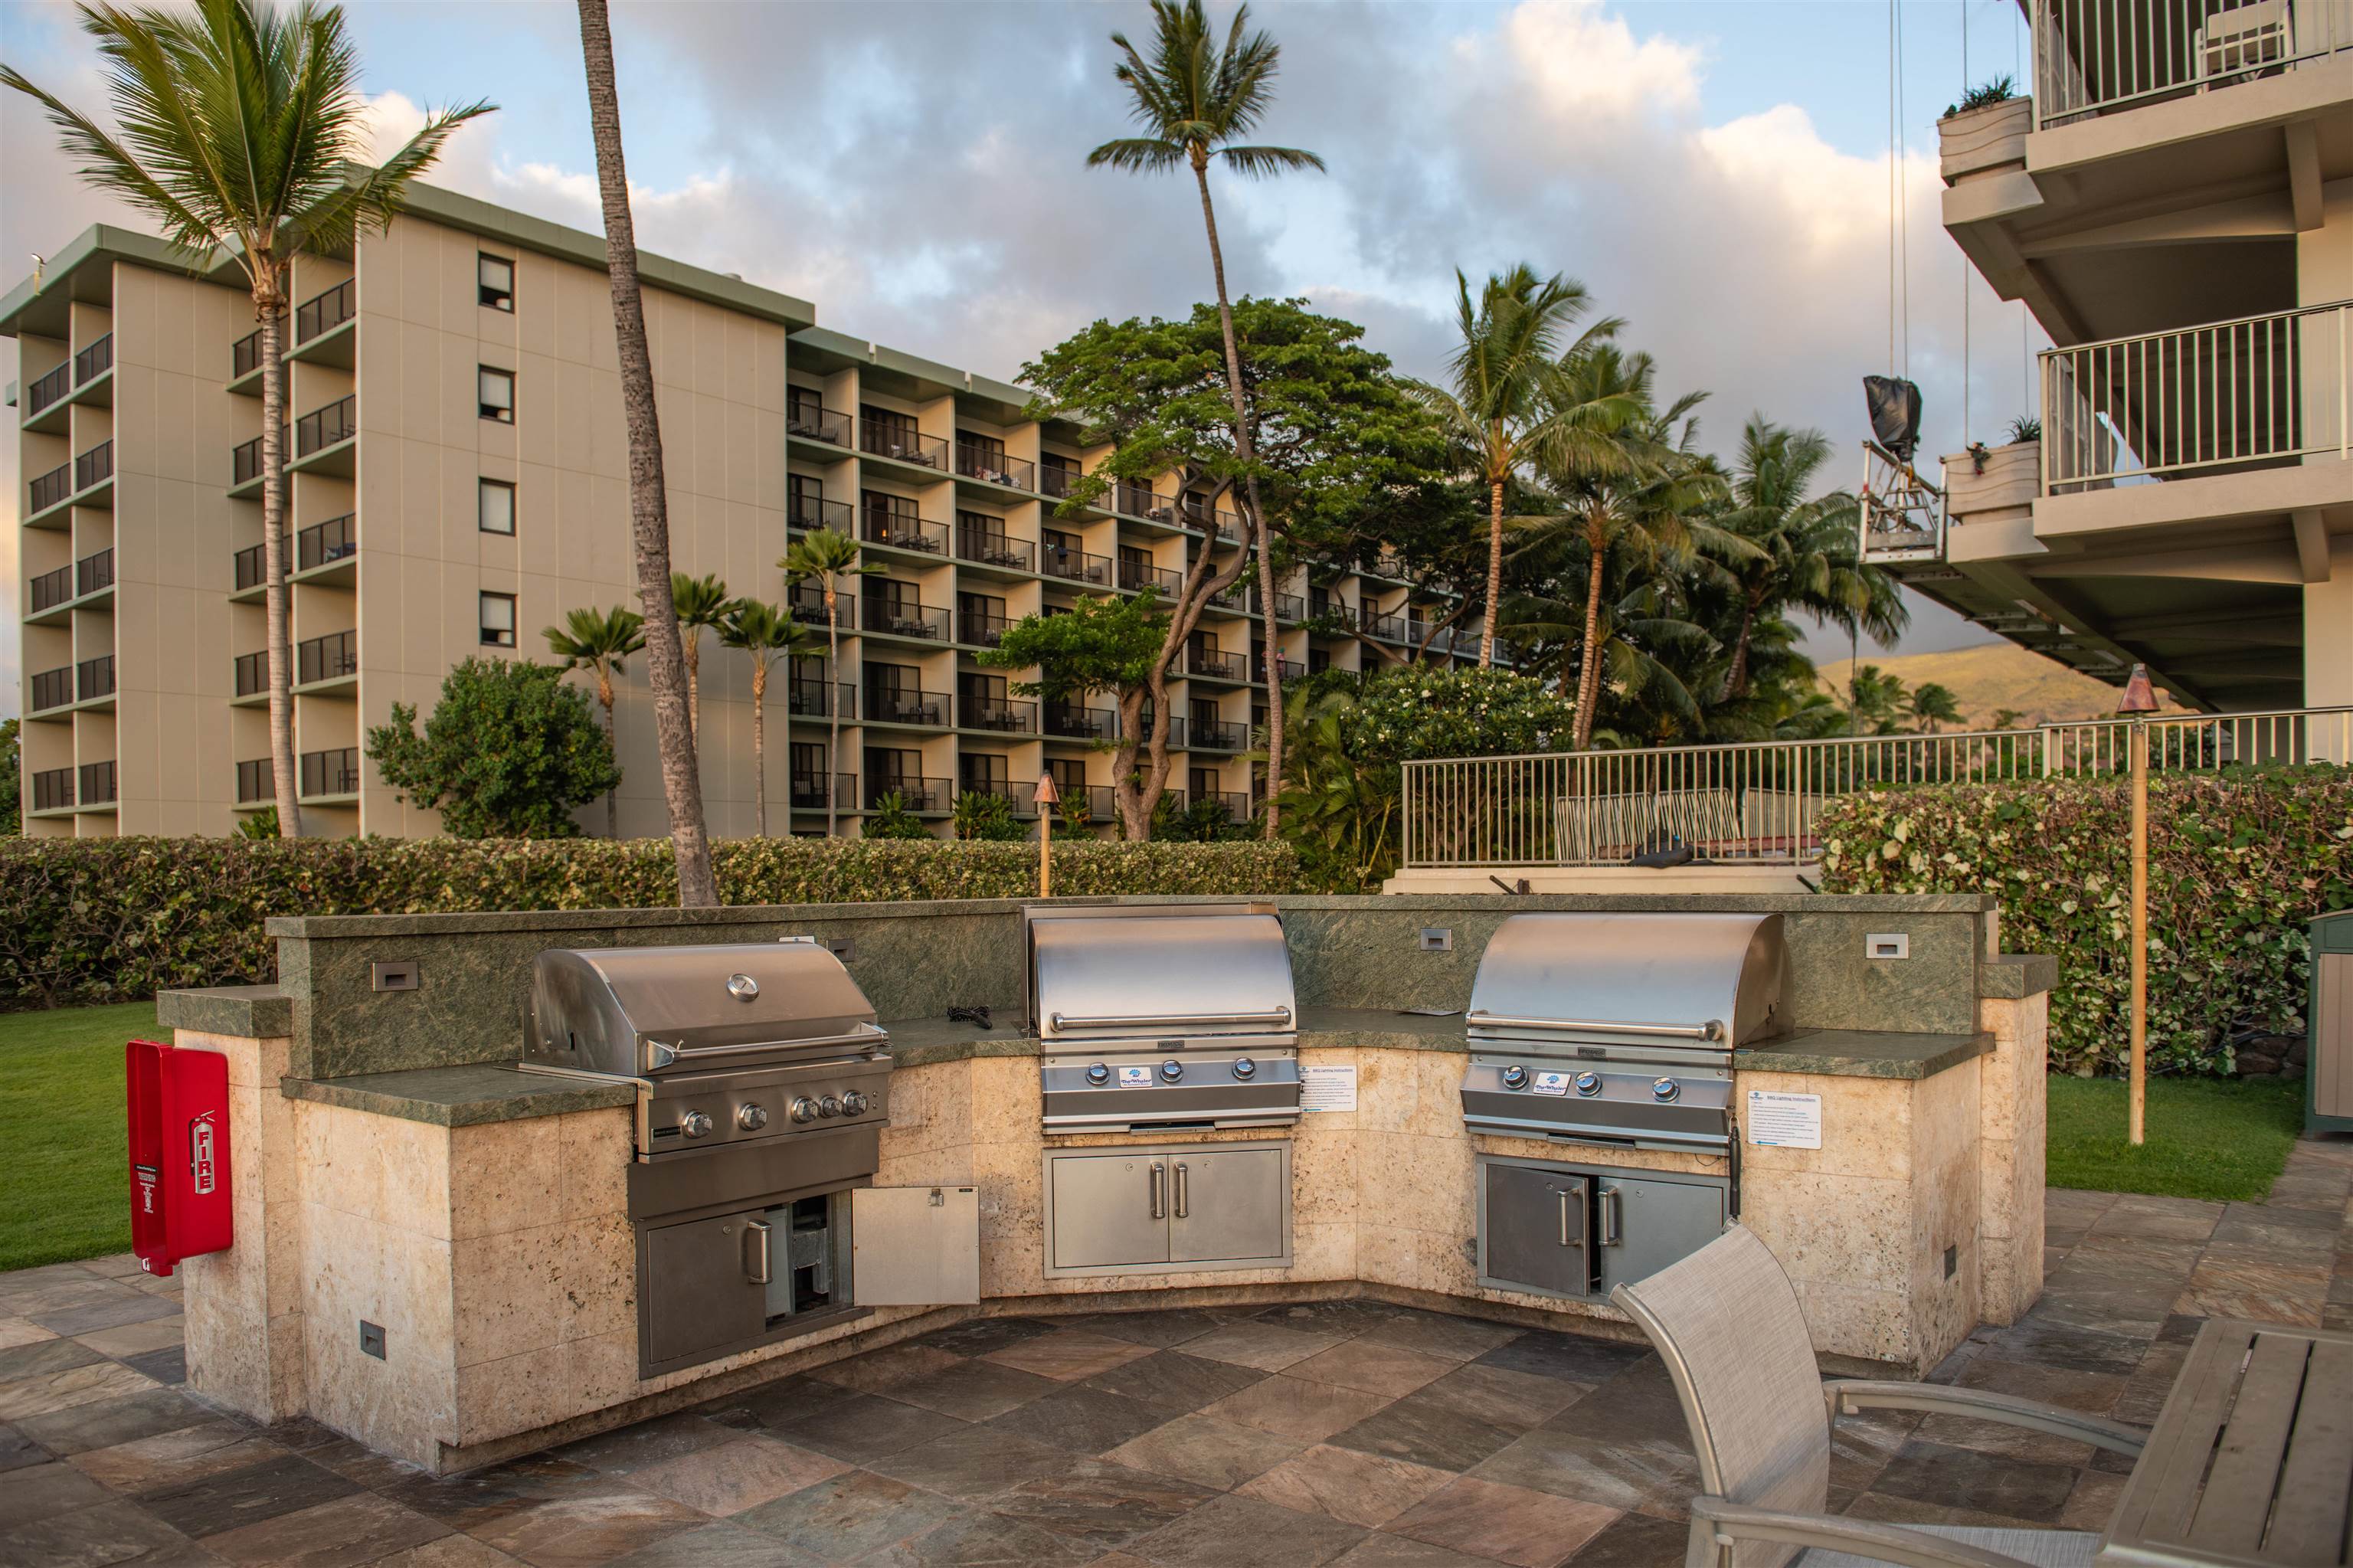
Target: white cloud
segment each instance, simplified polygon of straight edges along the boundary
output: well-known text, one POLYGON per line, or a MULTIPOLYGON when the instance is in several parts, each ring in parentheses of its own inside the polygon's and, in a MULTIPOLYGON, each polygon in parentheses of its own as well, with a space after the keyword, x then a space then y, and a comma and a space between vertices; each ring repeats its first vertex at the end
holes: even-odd
POLYGON ((1608 12, 1599 0, 1534 0, 1513 10, 1494 47, 1469 46, 1462 52, 1475 79, 1491 83, 1497 74, 1497 52, 1507 55, 1533 90, 1533 101, 1556 118, 1588 125, 1595 117, 1638 120, 1691 110, 1700 102, 1702 48, 1657 35, 1638 39, 1623 16, 1608 12))

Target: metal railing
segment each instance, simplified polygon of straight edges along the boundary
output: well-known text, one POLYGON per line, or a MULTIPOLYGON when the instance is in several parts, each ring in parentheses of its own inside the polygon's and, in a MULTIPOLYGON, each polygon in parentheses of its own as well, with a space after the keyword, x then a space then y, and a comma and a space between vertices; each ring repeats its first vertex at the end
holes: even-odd
POLYGON ((239 379, 259 368, 262 355, 261 331, 258 328, 232 344, 232 381, 239 379))
POLYGON ((37 614, 67 602, 75 597, 75 567, 69 564, 32 577, 29 582, 30 612, 37 614))
POLYGON ((1016 818, 1034 820, 1037 813, 1035 796, 1037 785, 1035 780, 965 779, 960 781, 962 793, 993 796, 1008 800, 1016 818))
POLYGON ((1240 535, 1241 520, 1237 513, 1223 507, 1214 507, 1203 498, 1186 494, 1179 500, 1179 515, 1186 524, 1227 541, 1238 541, 1240 535))
POLYGON ((1123 589, 1134 592, 1154 589, 1165 598, 1173 598, 1178 591, 1182 579, 1178 571, 1123 559, 1118 566, 1118 585, 1123 589))
POLYGON ((852 444, 850 433, 854 426, 853 417, 841 411, 825 408, 813 400, 788 401, 787 435, 847 448, 852 444))
POLYGON ((351 319, 355 313, 355 280, 349 280, 322 292, 299 307, 295 314, 294 341, 298 345, 317 337, 351 319))
POLYGON ((833 774, 795 772, 790 779, 790 802, 795 809, 821 809, 837 800, 841 810, 856 810, 858 803, 857 774, 851 773, 833 774), (834 792, 828 796, 828 786, 830 779, 834 792))
POLYGON ((299 799, 356 794, 360 789, 360 751, 354 747, 304 753, 299 757, 299 799))
POLYGON ((955 445, 955 471, 959 475, 987 482, 1027 491, 1034 489, 1035 466, 1025 460, 1008 457, 999 451, 959 438, 955 445))
MULTIPOLYGON (((1277 672, 1283 682, 1288 683, 1303 679, 1307 673, 1305 667, 1301 662, 1286 658, 1279 658, 1276 662, 1277 672)), ((1251 680, 1253 683, 1263 685, 1267 679, 1267 666, 1263 652, 1254 652, 1251 659, 1251 680)))
POLYGON ((28 514, 40 513, 62 502, 74 493, 73 481, 74 464, 70 461, 29 481, 28 514))
POLYGON ((2348 418, 2347 351, 2353 302, 2044 351, 2041 355, 2045 419, 2041 450, 2042 494, 2061 494, 2211 473, 2281 466, 2312 454, 2353 455, 2353 418, 2348 418))
MULTIPOLYGON (((2106 718, 2013 730, 1406 762, 1403 767, 1404 864, 1409 868, 1621 864, 1644 853, 1686 846, 1707 861, 1806 864, 1820 856, 1820 818, 1827 801, 1886 787, 2113 775, 2128 767, 2130 722, 2106 718)), ((2251 763, 2353 762, 2353 706, 2227 715, 2165 715, 2147 721, 2151 768, 2183 773, 2251 763)))
POLYGON ((113 759, 80 765, 77 770, 77 805, 86 806, 115 802, 118 799, 119 784, 117 764, 113 759))
POLYGON ((32 776, 33 790, 33 810, 40 811, 70 808, 76 804, 74 770, 70 766, 37 772, 32 776))
POLYGON ((1118 717, 1115 710, 1088 708, 1065 703, 1048 702, 1043 708, 1044 731, 1050 736, 1093 741, 1115 740, 1118 734, 1118 717))
POLYGON ((945 694, 908 687, 869 686, 864 694, 865 715, 867 722, 947 728, 951 711, 950 698, 945 694))
POLYGON ((1030 735, 1038 732, 1038 705, 1033 701, 979 696, 968 694, 958 695, 958 725, 961 728, 1008 734, 1030 735))
POLYGON ((71 360, 68 358, 29 384, 26 393, 26 418, 36 416, 69 394, 74 387, 74 367, 71 360))
POLYGON ((78 493, 90 489, 113 476, 113 440, 110 438, 74 459, 74 492, 78 493))
POLYGON ((855 534, 855 509, 849 503, 827 499, 820 496, 795 494, 788 499, 788 527, 801 529, 828 529, 846 535, 855 534))
POLYGON ((244 591, 262 585, 267 575, 266 544, 258 544, 235 551, 233 557, 233 591, 244 591))
POLYGON ((241 804, 269 800, 274 797, 274 764, 270 758, 237 761, 236 768, 236 802, 241 804))
POLYGON ((911 600, 892 600, 870 596, 865 601, 863 612, 864 630, 867 633, 941 641, 949 641, 950 613, 945 608, 931 607, 911 600))
MULTIPOLYGON (((792 585, 787 590, 786 604, 787 612, 795 621, 822 628, 828 620, 823 590, 816 585, 805 582, 792 585)), ((837 590, 833 620, 838 628, 846 630, 856 627, 858 597, 854 592, 837 590)))
POLYGON ((356 395, 347 395, 304 416, 296 423, 292 460, 299 460, 350 439, 356 434, 356 395))
POLYGON ((1071 494, 1084 476, 1082 471, 1077 469, 1059 467, 1049 464, 1040 467, 1038 473, 1038 493, 1058 501, 1066 499, 1071 494))
POLYGON ((858 712, 856 684, 845 682, 792 680, 787 683, 787 707, 790 714, 797 716, 831 716, 834 705, 838 702, 842 718, 854 720, 858 712))
POLYGON ((1873 563, 1942 558, 1947 523, 1947 499, 1942 490, 1923 479, 1912 466, 1873 441, 1865 440, 1865 474, 1859 494, 1860 550, 1863 560, 1873 563))
POLYGON ((2332 0, 2039 0, 2033 17, 2036 109, 2042 128, 2264 78, 2353 46, 2353 28, 2332 0))
POLYGON ((1044 576, 1089 586, 1109 588, 1113 581, 1112 558, 1062 546, 1048 546, 1041 551, 1039 568, 1044 576))
POLYGON ((959 559, 978 564, 1025 571, 1032 569, 1035 547, 1029 541, 1010 537, 1000 530, 976 528, 959 524, 955 531, 955 553, 959 559))
POLYGON ((87 597, 111 588, 114 583, 115 553, 111 546, 80 559, 75 565, 76 597, 87 597))
POLYGON ((1252 813, 1252 801, 1249 793, 1244 791, 1201 792, 1197 798, 1198 803, 1214 804, 1229 822, 1247 821, 1252 813))
POLYGON ((29 711, 37 712, 69 705, 74 700, 74 668, 69 665, 36 673, 30 678, 29 711))
POLYGON ((942 439, 922 435, 920 431, 896 423, 860 416, 859 419, 859 448, 863 452, 943 471, 947 467, 949 443, 942 439))
POLYGON ((957 616, 957 641, 967 645, 994 648, 1000 643, 1006 631, 1016 623, 1014 619, 1001 614, 961 609, 957 616))
POLYGON ((910 503, 903 506, 885 506, 868 502, 861 506, 861 538, 868 543, 892 548, 936 556, 946 553, 949 529, 944 524, 924 520, 910 503))
POLYGON ((356 556, 357 546, 354 514, 346 514, 301 529, 296 535, 296 571, 307 571, 356 556))
POLYGON ((77 354, 73 359, 75 383, 78 387, 113 367, 111 335, 111 332, 95 340, 77 354))
POLYGON ((1185 670, 1186 674, 1238 682, 1246 679, 1247 662, 1241 653, 1223 652, 1213 646, 1189 643, 1186 651, 1185 670))
MULTIPOLYGON (((1193 723, 1190 748, 1237 752, 1245 748, 1248 742, 1248 727, 1240 722, 1193 723)), ((1177 743, 1172 735, 1172 745, 1177 743)))
POLYGON ((263 438, 259 436, 232 448, 232 488, 260 477, 263 466, 262 447, 263 438))
POLYGON ((353 630, 305 640, 296 644, 297 662, 296 684, 302 685, 350 676, 357 673, 356 630, 353 630))
POLYGON ((233 665, 233 694, 238 697, 259 694, 269 690, 267 651, 236 656, 233 665))
POLYGON ((944 814, 951 810, 955 793, 954 781, 944 778, 884 775, 870 779, 863 799, 868 809, 878 809, 887 794, 897 793, 907 810, 919 813, 944 814))
POLYGON ((113 694, 116 690, 116 662, 114 654, 109 653, 79 662, 76 667, 77 700, 85 702, 113 694))

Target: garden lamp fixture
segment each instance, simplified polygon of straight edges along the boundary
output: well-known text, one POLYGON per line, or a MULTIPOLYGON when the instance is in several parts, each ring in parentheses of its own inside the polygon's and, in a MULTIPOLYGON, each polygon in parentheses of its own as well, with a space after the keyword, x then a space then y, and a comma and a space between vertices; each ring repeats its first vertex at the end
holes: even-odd
POLYGON ((1059 793, 1050 772, 1041 773, 1033 797, 1039 822, 1040 860, 1039 894, 1040 898, 1050 897, 1050 851, 1054 808, 1059 802, 1059 793))
POLYGON ((2130 816, 2130 1023, 2127 1118, 2128 1143, 2137 1147, 2145 1143, 2147 984, 2147 793, 2148 742, 2146 715, 2158 710, 2158 705, 2145 663, 2134 663, 2116 710, 2129 719, 2130 816))

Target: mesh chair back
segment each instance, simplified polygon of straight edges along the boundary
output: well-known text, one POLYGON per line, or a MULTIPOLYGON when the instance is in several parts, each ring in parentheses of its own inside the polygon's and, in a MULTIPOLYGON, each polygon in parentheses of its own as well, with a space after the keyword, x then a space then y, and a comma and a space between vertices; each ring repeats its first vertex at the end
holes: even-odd
MULTIPOLYGON (((1736 1225, 1703 1249, 1636 1284, 1619 1286, 1610 1298, 1643 1326, 1670 1370, 1691 1432, 1705 1492, 1746 1505, 1814 1514, 1825 1512, 1831 1448, 1827 1407, 1815 1357, 1796 1291, 1773 1254, 1747 1229, 1736 1225)), ((1732 1568, 1783 1568, 1797 1548, 1752 1541, 1736 1547, 1732 1568)))

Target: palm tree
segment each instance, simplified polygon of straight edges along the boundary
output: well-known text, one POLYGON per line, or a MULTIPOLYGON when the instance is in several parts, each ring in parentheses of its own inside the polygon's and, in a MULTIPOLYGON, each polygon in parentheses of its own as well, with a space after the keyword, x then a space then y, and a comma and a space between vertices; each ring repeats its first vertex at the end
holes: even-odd
POLYGON ((1322 158, 1303 149, 1241 143, 1269 107, 1281 48, 1266 32, 1248 32, 1249 6, 1239 5, 1220 47, 1199 0, 1151 0, 1156 30, 1149 60, 1121 32, 1111 37, 1124 57, 1114 75, 1132 93, 1130 115, 1145 134, 1109 142, 1091 151, 1086 163, 1137 173, 1160 173, 1188 166, 1196 179, 1210 257, 1221 323, 1236 453, 1242 468, 1247 502, 1245 525, 1255 532, 1269 710, 1267 838, 1277 836, 1277 794, 1282 773, 1283 718, 1271 547, 1257 486, 1254 437, 1207 170, 1213 155, 1229 171, 1252 178, 1310 169, 1324 171, 1322 158))
POLYGON ((1909 705, 1905 680, 1873 664, 1858 664, 1852 668, 1849 682, 1849 706, 1855 735, 1895 735, 1898 715, 1909 705))
POLYGON ((1610 465, 1609 434, 1636 412, 1621 397, 1584 404, 1563 398, 1559 383, 1564 364, 1578 362, 1622 324, 1613 317, 1597 322, 1570 344, 1561 339, 1590 303, 1583 285, 1558 275, 1541 281, 1525 262, 1505 273, 1491 275, 1475 305, 1465 276, 1458 270, 1458 324, 1461 341, 1450 363, 1451 390, 1410 381, 1408 387, 1448 431, 1470 468, 1485 485, 1489 502, 1488 573, 1480 664, 1492 667, 1502 598, 1505 487, 1525 462, 1541 452, 1564 460, 1573 455, 1597 471, 1610 465))
POLYGON ((839 772, 839 592, 844 578, 881 569, 858 564, 858 544, 849 535, 828 527, 805 531, 778 563, 790 585, 814 580, 821 589, 827 627, 828 654, 827 692, 829 726, 826 769, 827 835, 833 836, 837 830, 837 792, 833 784, 839 772))
POLYGON ((2020 710, 2009 707, 1997 707, 1988 720, 1989 727, 1995 730, 2010 730, 2020 727, 2026 715, 2020 710))
POLYGON ((366 143, 365 103, 355 90, 360 69, 339 7, 307 1, 288 12, 251 0, 199 0, 186 12, 81 5, 82 29, 98 42, 119 137, 5 65, 0 81, 39 101, 88 184, 120 196, 155 222, 197 269, 216 255, 234 262, 247 280, 259 327, 262 372, 261 482, 269 729, 279 832, 290 838, 301 831, 290 685, 283 440, 289 391, 282 341, 292 260, 297 254, 347 254, 364 231, 385 232, 402 207, 408 183, 432 164, 456 127, 494 107, 484 101, 428 114, 417 133, 377 170, 351 162, 366 143))
POLYGON ((702 629, 718 627, 733 606, 726 586, 714 573, 699 578, 675 572, 671 576, 672 600, 681 632, 689 697, 690 735, 700 740, 699 676, 700 639, 702 629))
POLYGON ((629 447, 629 483, 635 571, 645 626, 661 774, 682 907, 716 906, 718 897, 701 795, 679 620, 670 592, 671 569, 662 451, 625 164, 607 0, 578 0, 592 134, 596 150, 617 336, 617 363, 629 447))
MULTIPOLYGON (((617 605, 605 611, 578 607, 568 613, 565 627, 545 627, 543 633, 552 652, 562 661, 564 669, 589 669, 596 676, 597 699, 603 710, 609 740, 617 740, 615 676, 626 673, 625 659, 646 647, 642 615, 617 605)), ((617 838, 617 791, 607 791, 607 837, 617 838)))
MULTIPOLYGON (((1596 610, 1579 599, 1536 596, 1512 603, 1508 623, 1514 630, 1560 643, 1564 655, 1559 688, 1567 694, 1574 678, 1580 692, 1587 688, 1586 670, 1607 670, 1611 689, 1631 702, 1646 707, 1664 724, 1695 727, 1703 721, 1700 702, 1672 660, 1714 647, 1709 632, 1681 611, 1663 580, 1652 576, 1634 582, 1596 610), (1567 654, 1576 653, 1574 677, 1567 654)), ((1578 749, 1589 742, 1598 723, 1580 698, 1578 749)), ((1601 683, 1598 675, 1591 681, 1593 706, 1599 705, 1601 683)))
POLYGON ((1722 695, 1728 700, 1746 696, 1750 684, 1750 645, 1760 619, 1794 608, 1818 624, 1858 625, 1883 643, 1894 641, 1909 622, 1904 601, 1875 581, 1887 574, 1857 559, 1855 503, 1845 492, 1809 498, 1814 483, 1830 455, 1830 443, 1818 430, 1788 430, 1753 414, 1746 426, 1731 486, 1733 508, 1716 520, 1718 525, 1756 546, 1757 553, 1724 572, 1740 599, 1740 620, 1722 695))
MULTIPOLYGON (((722 645, 748 652, 753 659, 752 691, 754 705, 754 835, 766 837, 765 772, 765 697, 770 671, 777 662, 813 654, 818 645, 815 635, 776 607, 761 601, 746 599, 731 603, 716 624, 722 645)), ((790 760, 790 704, 786 710, 783 746, 790 760)), ((789 779, 786 821, 789 833, 790 810, 789 779)))
POLYGON ((1924 683, 1911 690, 1907 704, 1908 711, 1923 734, 1935 735, 1940 723, 1953 723, 1960 720, 1961 715, 1956 695, 1949 688, 1936 683, 1924 683))

